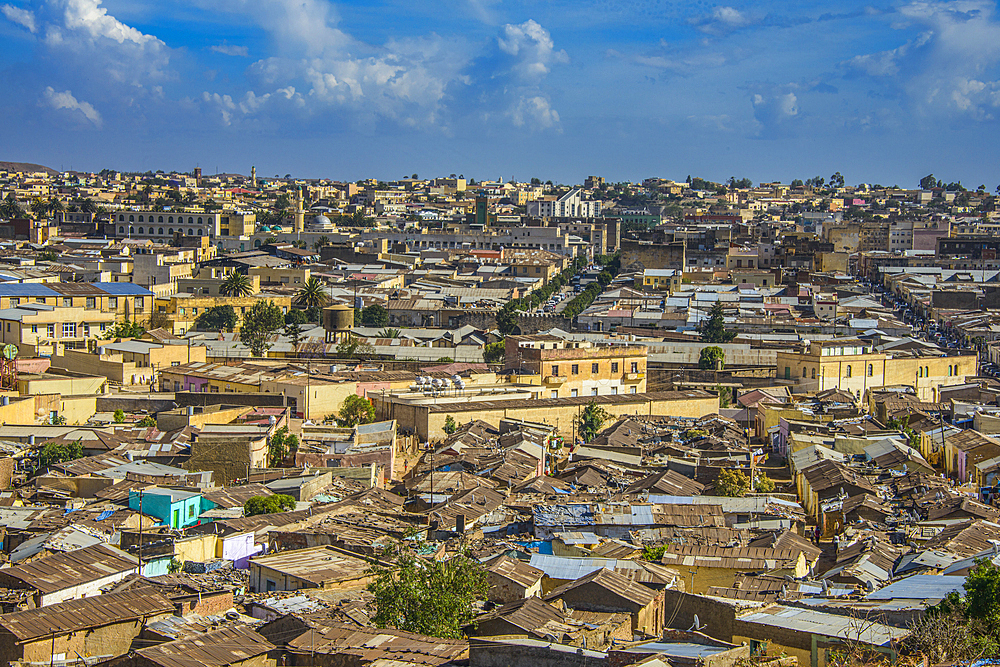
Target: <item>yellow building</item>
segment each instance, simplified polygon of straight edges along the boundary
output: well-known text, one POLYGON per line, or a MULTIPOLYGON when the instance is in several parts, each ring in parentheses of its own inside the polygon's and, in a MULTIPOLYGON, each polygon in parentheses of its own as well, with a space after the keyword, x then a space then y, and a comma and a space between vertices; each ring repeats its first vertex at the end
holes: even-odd
POLYGON ((548 398, 644 393, 646 389, 646 367, 648 348, 640 345, 596 345, 590 341, 566 340, 552 335, 533 335, 529 336, 508 336, 505 341, 505 370, 537 376, 547 389, 541 396, 548 398))
POLYGON ((191 346, 181 342, 172 344, 135 340, 101 341, 91 351, 79 350, 64 350, 62 355, 53 356, 51 363, 54 368, 60 368, 79 373, 94 373, 105 377, 114 384, 125 385, 147 385, 154 382, 157 373, 163 369, 193 362, 205 362, 207 348, 203 345, 191 346))
POLYGON ((212 307, 228 305, 233 306, 238 318, 235 331, 239 331, 243 315, 259 300, 273 301, 285 315, 291 307, 292 296, 288 295, 258 294, 245 297, 230 297, 179 293, 167 299, 158 299, 156 303, 157 313, 166 317, 161 326, 175 335, 181 335, 194 328, 197 317, 212 307))
POLYGON ((653 291, 664 291, 671 293, 680 288, 682 275, 681 271, 670 269, 645 269, 642 275, 641 284, 636 286, 639 289, 643 289, 653 291))
POLYGON ((812 342, 806 352, 779 352, 776 359, 777 379, 794 382, 800 393, 822 391, 835 388, 847 391, 861 398, 868 389, 890 385, 905 385, 914 387, 920 400, 938 401, 940 387, 963 384, 967 376, 975 376, 977 372, 977 356, 973 354, 956 354, 912 348, 903 350, 875 352, 868 342, 858 339, 835 339, 835 340, 812 342))
POLYGON ((311 273, 310 268, 278 267, 253 267, 249 269, 248 275, 252 278, 259 278, 259 284, 274 285, 302 285, 309 281, 311 273))

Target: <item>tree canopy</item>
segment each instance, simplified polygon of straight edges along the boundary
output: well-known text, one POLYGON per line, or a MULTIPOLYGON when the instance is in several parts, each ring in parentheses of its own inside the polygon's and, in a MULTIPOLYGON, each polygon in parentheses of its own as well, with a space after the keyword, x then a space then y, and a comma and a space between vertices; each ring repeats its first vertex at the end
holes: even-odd
POLYGON ((342 426, 348 427, 352 427, 373 422, 375 418, 375 409, 371 402, 364 398, 355 394, 350 394, 344 400, 339 411, 339 420, 342 426))
POLYGON ((284 318, 280 308, 271 301, 267 300, 259 300, 245 313, 239 336, 240 342, 249 348, 253 356, 264 356, 272 344, 267 340, 271 333, 283 326, 284 318))
POLYGON ((238 317, 233 306, 228 305, 214 306, 210 307, 198 316, 195 321, 195 326, 198 330, 205 331, 225 331, 232 332, 235 328, 238 322, 238 317))
POLYGON ((68 444, 61 444, 52 442, 45 444, 39 452, 38 459, 38 464, 40 468, 44 468, 59 463, 83 458, 84 453, 80 439, 76 441, 68 444))
POLYGON ((723 306, 719 301, 714 303, 709 312, 709 318, 702 324, 701 331, 701 341, 709 343, 729 343, 737 336, 737 332, 725 329, 723 306))
POLYGON ((475 618, 477 613, 473 604, 485 598, 489 589, 486 570, 479 562, 465 555, 460 555, 443 561, 419 559, 408 552, 400 551, 392 567, 375 566, 369 571, 373 579, 367 588, 374 595, 376 612, 371 621, 378 627, 391 627, 428 636, 457 639, 463 637, 462 628, 475 618))
POLYGON ((725 363, 725 351, 721 348, 717 346, 707 346, 701 350, 699 361, 699 368, 703 370, 715 370, 718 362, 725 363))
POLYGON ((219 291, 222 296, 239 297, 246 297, 253 294, 253 287, 251 281, 246 275, 233 271, 226 276, 219 288, 219 291))
POLYGON ((283 462, 290 452, 297 449, 299 445, 299 441, 296 435, 289 433, 287 426, 283 426, 277 429, 268 442, 268 466, 274 468, 280 467, 283 462))
POLYGON ((723 469, 720 474, 715 486, 716 495, 728 497, 744 497, 750 490, 750 479, 742 470, 736 469, 723 469))
POLYGON ((577 420, 578 431, 581 439, 585 442, 589 442, 594 439, 599 432, 604 422, 611 418, 611 415, 607 412, 595 402, 591 401, 583 410, 577 420))
POLYGON ((258 515, 280 513, 294 509, 296 505, 295 499, 291 496, 283 494, 275 494, 267 496, 254 496, 248 499, 244 504, 244 515, 249 517, 258 515))
POLYGON ((388 326, 389 322, 389 314, 385 307, 377 303, 364 307, 361 311, 361 326, 366 327, 375 328, 388 326))
POLYGON ((120 322, 116 322, 114 326, 108 329, 102 337, 103 339, 108 340, 119 338, 136 338, 141 336, 145 333, 146 329, 137 322, 126 319, 120 322))

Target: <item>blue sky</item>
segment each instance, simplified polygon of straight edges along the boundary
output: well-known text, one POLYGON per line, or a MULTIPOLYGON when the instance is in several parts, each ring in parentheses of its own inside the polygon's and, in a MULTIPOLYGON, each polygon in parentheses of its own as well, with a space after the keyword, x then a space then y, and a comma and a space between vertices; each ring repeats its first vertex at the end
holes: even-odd
POLYGON ((1000 167, 994 153, 1000 139, 1000 18, 995 1, 963 0, 948 2, 673 2, 666 0, 474 0, 335 2, 324 0, 0 0, 0 160, 33 161, 64 169, 165 169, 248 172, 342 179, 459 173, 476 178, 550 178, 558 182, 579 182, 590 173, 616 180, 697 175, 715 180, 746 176, 758 182, 843 173, 847 181, 913 187, 925 173, 993 190, 1000 182, 1000 167))

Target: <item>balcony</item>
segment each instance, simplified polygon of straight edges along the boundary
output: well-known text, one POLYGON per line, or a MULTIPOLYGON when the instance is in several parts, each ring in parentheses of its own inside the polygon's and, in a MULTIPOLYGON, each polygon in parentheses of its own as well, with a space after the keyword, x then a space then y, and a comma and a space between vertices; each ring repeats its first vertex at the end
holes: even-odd
POLYGON ((625 374, 625 381, 640 381, 646 378, 646 372, 630 372, 625 374))
POLYGON ((561 384, 567 381, 567 376, 550 375, 544 378, 544 382, 547 384, 561 384))

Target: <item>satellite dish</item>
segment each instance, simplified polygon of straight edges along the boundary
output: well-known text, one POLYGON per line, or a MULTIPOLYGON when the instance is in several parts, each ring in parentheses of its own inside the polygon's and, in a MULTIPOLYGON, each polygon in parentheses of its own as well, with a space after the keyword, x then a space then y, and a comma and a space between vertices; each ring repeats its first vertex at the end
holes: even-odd
POLYGON ((693 624, 689 630, 690 631, 698 631, 701 629, 700 620, 697 614, 694 614, 693 620, 693 624))

